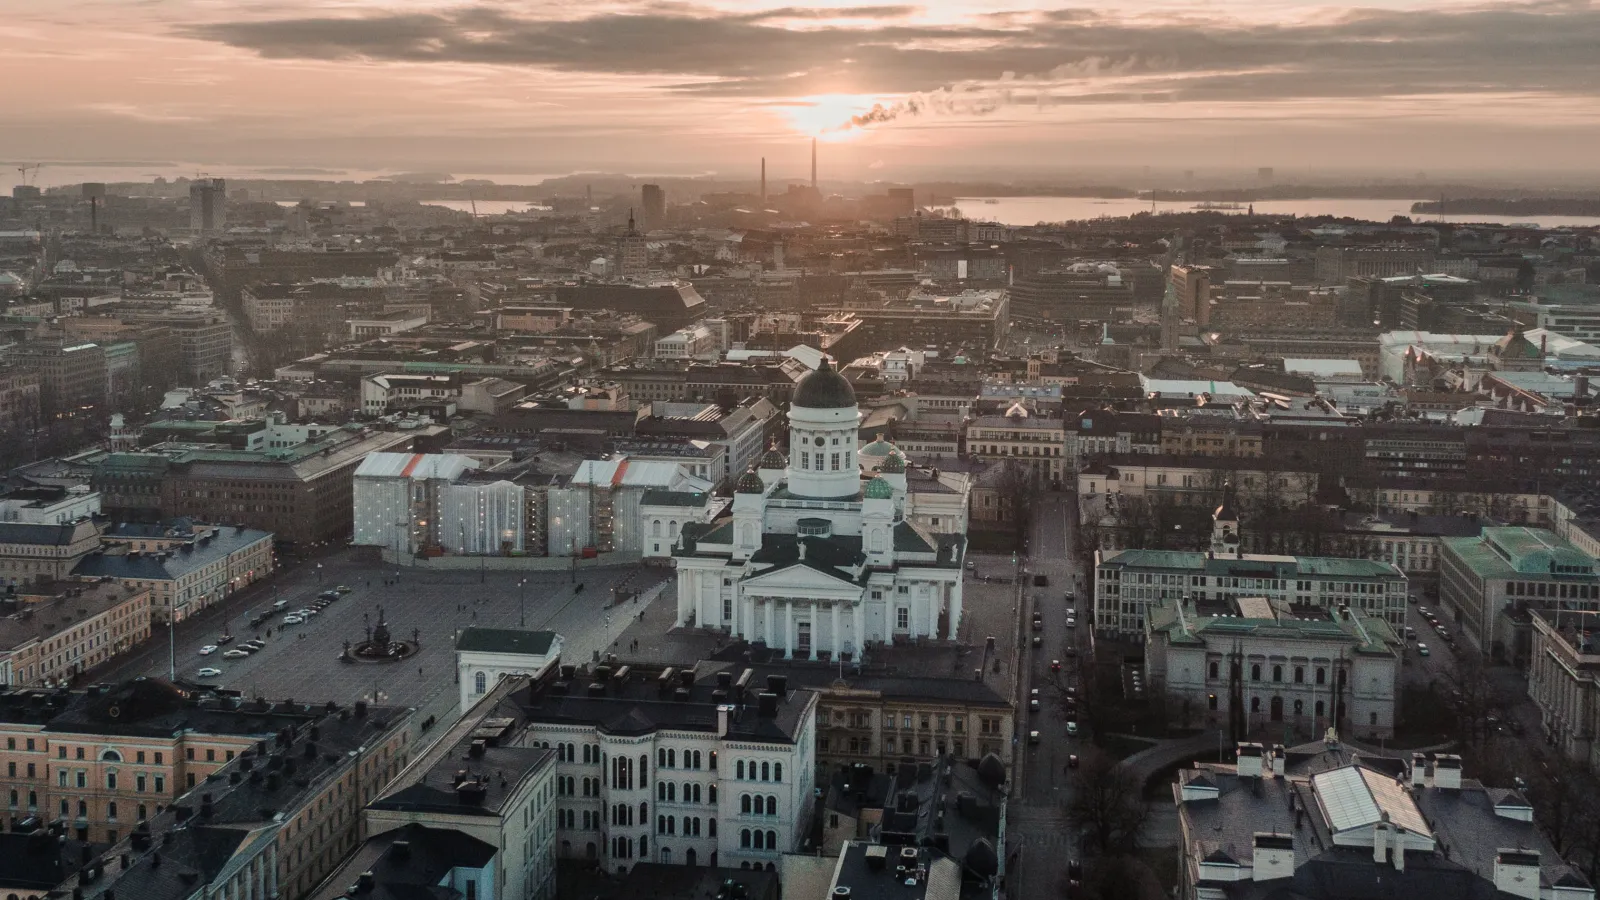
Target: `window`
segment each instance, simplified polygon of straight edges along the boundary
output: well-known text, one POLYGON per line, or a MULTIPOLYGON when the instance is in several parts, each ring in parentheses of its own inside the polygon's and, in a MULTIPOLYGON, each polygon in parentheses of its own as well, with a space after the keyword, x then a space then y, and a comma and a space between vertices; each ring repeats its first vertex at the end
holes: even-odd
POLYGON ((901 606, 896 608, 896 629, 905 630, 909 629, 910 625, 909 621, 910 613, 909 607, 901 606))
POLYGON ((782 782, 782 763, 774 763, 773 769, 774 773, 773 780, 777 782, 782 782))
POLYGON ((164 764, 164 753, 160 751, 156 751, 154 754, 154 765, 160 765, 164 764))
POLYGON ((137 792, 144 792, 146 789, 146 778, 145 774, 141 773, 136 775, 135 784, 137 792))
POLYGON ((117 817, 117 804, 114 800, 107 803, 107 818, 114 821, 117 817))
POLYGON ((81 769, 76 771, 76 786, 79 788, 87 788, 87 771, 81 769))
POLYGON ((486 693, 487 681, 487 677, 486 673, 482 671, 477 671, 474 676, 474 681, 475 693, 480 695, 486 693))
POLYGON ((1209 662, 1208 671, 1208 679, 1215 680, 1219 678, 1219 663, 1215 661, 1209 662))
POLYGON ((1326 683, 1326 670, 1322 666, 1315 669, 1315 684, 1322 685, 1326 683))
POLYGON ((1252 697, 1250 706, 1253 713, 1259 713, 1261 704, 1259 697, 1252 697))
POLYGON ((163 775, 156 775, 154 778, 154 791, 157 793, 166 793, 165 783, 165 779, 163 775))
POLYGON ((206 762, 215 762, 215 750, 210 748, 206 749, 206 762))
POLYGON ((1282 682, 1283 678, 1283 668, 1280 664, 1273 667, 1273 682, 1282 682))
POLYGON ((117 773, 114 771, 108 771, 106 774, 106 787, 108 791, 115 791, 117 788, 117 773))
POLYGON ((136 751, 136 762, 139 764, 144 764, 146 761, 146 756, 145 751, 139 750, 141 751, 136 751))
POLYGON ((1253 664, 1251 667, 1251 681, 1260 681, 1262 672, 1260 664, 1253 664))
POLYGON ((1305 671, 1303 666, 1296 666, 1294 670, 1294 679, 1295 683, 1304 683, 1305 677, 1305 671))

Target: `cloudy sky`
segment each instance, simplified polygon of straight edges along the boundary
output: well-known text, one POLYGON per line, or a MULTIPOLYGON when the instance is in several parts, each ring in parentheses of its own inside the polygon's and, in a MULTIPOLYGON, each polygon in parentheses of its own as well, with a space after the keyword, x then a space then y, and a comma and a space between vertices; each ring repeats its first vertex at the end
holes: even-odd
POLYGON ((1025 171, 1067 174, 1138 166, 1218 172, 1275 165, 1281 173, 1358 169, 1390 174, 1496 171, 1534 175, 1590 169, 1600 127, 1600 5, 1584 0, 1485 2, 1378 0, 1358 8, 1310 0, 1137 0, 1074 6, 1080 0, 983 0, 863 5, 831 0, 801 6, 756 0, 0 0, 0 160, 186 160, 219 164, 546 173, 595 168, 645 173, 750 173, 763 153, 776 175, 804 170, 808 135, 822 135, 826 175, 884 178, 1025 171))

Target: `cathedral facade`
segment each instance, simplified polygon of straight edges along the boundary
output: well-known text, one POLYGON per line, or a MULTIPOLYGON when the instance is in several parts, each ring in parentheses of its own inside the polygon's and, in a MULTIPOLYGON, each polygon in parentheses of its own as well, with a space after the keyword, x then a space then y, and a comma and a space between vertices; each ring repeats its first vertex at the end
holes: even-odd
POLYGON ((859 412, 851 384, 826 362, 798 383, 791 402, 789 456, 772 449, 738 482, 730 516, 711 523, 685 526, 674 555, 677 571, 677 626, 721 630, 733 637, 781 650, 791 659, 858 659, 864 646, 922 639, 955 640, 961 620, 965 533, 936 531, 911 521, 906 459, 895 448, 859 447, 859 412))

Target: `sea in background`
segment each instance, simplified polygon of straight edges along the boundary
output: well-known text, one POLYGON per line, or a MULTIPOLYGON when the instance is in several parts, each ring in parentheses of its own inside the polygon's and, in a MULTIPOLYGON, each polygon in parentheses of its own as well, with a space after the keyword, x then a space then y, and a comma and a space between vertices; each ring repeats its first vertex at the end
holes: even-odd
MULTIPOLYGON (((213 166, 199 163, 130 161, 125 163, 84 164, 80 163, 44 164, 29 176, 29 183, 48 188, 90 182, 113 183, 123 182, 148 183, 159 177, 171 181, 181 177, 220 177, 225 179, 290 181, 301 180, 360 182, 395 177, 401 170, 362 170, 331 167, 269 167, 213 166)), ((503 185, 532 185, 568 174, 512 173, 472 173, 451 171, 454 181, 475 180, 491 181, 503 185)), ((6 163, 7 168, 0 169, 0 184, 16 182, 15 163, 6 163)))
MULTIPOLYGON (((1134 198, 1104 199, 1085 197, 1023 196, 991 198, 959 197, 955 204, 967 219, 993 221, 1012 226, 1034 225, 1040 222, 1057 222, 1128 216, 1152 210, 1151 202, 1134 198)), ((1254 209, 1257 213, 1281 215, 1312 216, 1327 215, 1385 222, 1397 215, 1409 216, 1422 223, 1443 221, 1457 223, 1492 222, 1550 227, 1600 227, 1600 217, 1558 216, 1509 217, 1505 216, 1413 214, 1410 207, 1413 201, 1380 199, 1313 198, 1301 200, 1272 200, 1255 202, 1254 209)), ((1195 202, 1157 203, 1154 208, 1157 214, 1195 211, 1195 202)), ((1243 215, 1248 204, 1239 209, 1213 210, 1220 213, 1243 215)))

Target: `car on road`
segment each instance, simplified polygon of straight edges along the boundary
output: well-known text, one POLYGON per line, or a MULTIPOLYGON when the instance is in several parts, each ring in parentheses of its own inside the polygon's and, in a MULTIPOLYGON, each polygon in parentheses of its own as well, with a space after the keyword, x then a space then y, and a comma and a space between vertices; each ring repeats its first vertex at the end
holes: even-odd
POLYGON ((291 614, 284 617, 281 621, 282 626, 303 624, 306 620, 297 614, 291 614))
POLYGON ((1039 744, 1041 739, 1040 731, 1034 730, 1029 732, 1029 743, 1035 745, 1039 744))
POLYGON ((230 643, 234 640, 234 636, 226 633, 217 638, 216 643, 219 645, 226 645, 230 643))
POLYGON ((1431 651, 1425 642, 1418 642, 1416 646, 1418 655, 1425 657, 1430 656, 1431 651))
POLYGON ((1076 617, 1070 614, 1065 621, 1065 627, 1071 629, 1075 629, 1077 625, 1076 617))
POLYGON ((343 595, 352 592, 353 589, 346 585, 340 584, 333 589, 336 594, 343 595))
POLYGON ((308 607, 297 611, 295 614, 298 615, 304 619, 308 619, 312 616, 318 614, 318 610, 308 607))
POLYGON ((1070 590, 1064 593, 1064 601, 1069 604, 1074 604, 1076 600, 1075 592, 1070 590))
POLYGON ((1044 627, 1042 616, 1036 613, 1032 620, 1032 631, 1042 631, 1044 627))
POLYGON ((1069 736, 1075 736, 1080 732, 1076 721, 1069 720, 1066 724, 1066 731, 1069 736))
POLYGON ((213 644, 203 646, 199 650, 199 655, 206 656, 213 654, 219 649, 217 645, 213 644))
POLYGON ((1430 617, 1431 614, 1429 608, 1425 606, 1418 606, 1418 614, 1426 618, 1430 617))
POLYGON ((1052 659, 1050 666, 1050 671, 1053 673, 1060 673, 1062 670, 1062 665, 1060 659, 1052 659))
POLYGON ((326 590, 321 592, 317 596, 318 599, 333 601, 339 599, 341 595, 336 590, 326 590))
POLYGON ((200 669, 196 673, 197 677, 204 678, 209 678, 221 676, 223 674, 221 669, 213 667, 205 667, 200 669))
POLYGON ((230 649, 222 653, 222 657, 226 659, 232 659, 247 658, 251 652, 241 649, 230 649))
POLYGON ((1042 636, 1038 635, 1034 635, 1032 639, 1032 646, 1035 648, 1042 648, 1042 636))
POLYGON ((289 602, 288 600, 278 600, 273 605, 273 609, 276 611, 282 611, 288 606, 289 602))
POLYGON ((965 567, 967 571, 976 571, 976 561, 970 559, 965 562, 965 567))
POLYGON ((251 652, 255 652, 264 649, 266 646, 265 642, 260 640, 251 640, 241 644, 240 649, 246 650, 251 652))
POLYGON ((1037 713, 1040 709, 1040 692, 1038 688, 1034 688, 1030 690, 1029 705, 1030 712, 1037 713))
POLYGON ((1078 768, 1080 760, 1077 754, 1069 754, 1067 761, 1067 768, 1078 768))

